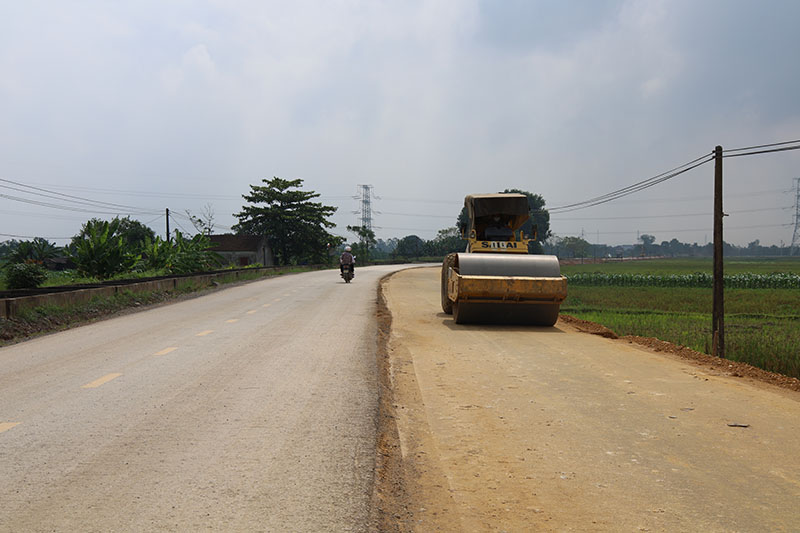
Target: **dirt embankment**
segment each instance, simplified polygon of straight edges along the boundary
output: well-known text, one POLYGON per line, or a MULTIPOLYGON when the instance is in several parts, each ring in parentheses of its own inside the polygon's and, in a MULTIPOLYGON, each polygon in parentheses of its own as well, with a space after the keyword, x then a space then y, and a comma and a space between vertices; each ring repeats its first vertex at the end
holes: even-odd
MULTIPOLYGON (((758 382, 795 391, 800 391, 800 380, 758 368, 748 364, 719 358, 693 350, 689 348, 654 338, 637 336, 622 336, 622 340, 652 349, 655 352, 661 352, 677 356, 694 364, 705 368, 714 373, 740 378, 746 378, 758 382)), ((613 339, 620 339, 615 333, 604 326, 567 315, 561 314, 560 321, 573 327, 579 331, 613 339)))

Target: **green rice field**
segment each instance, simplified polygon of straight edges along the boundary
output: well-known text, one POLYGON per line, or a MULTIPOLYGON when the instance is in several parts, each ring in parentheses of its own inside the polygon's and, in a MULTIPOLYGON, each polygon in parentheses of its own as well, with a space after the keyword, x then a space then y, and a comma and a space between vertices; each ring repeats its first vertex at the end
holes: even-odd
MULTIPOLYGON (((619 335, 635 335, 659 338, 710 354, 712 294, 711 288, 697 283, 698 274, 710 274, 712 267, 711 259, 660 259, 609 263, 562 266, 562 272, 568 279, 572 276, 574 283, 568 282, 568 297, 561 309, 563 313, 604 325, 619 335)), ((737 259, 725 263, 726 286, 725 295, 725 337, 727 358, 795 377, 800 377, 800 287, 791 284, 783 285, 775 281, 800 275, 800 258, 754 259, 737 259), (740 287, 732 282, 737 277, 749 280, 740 287)))

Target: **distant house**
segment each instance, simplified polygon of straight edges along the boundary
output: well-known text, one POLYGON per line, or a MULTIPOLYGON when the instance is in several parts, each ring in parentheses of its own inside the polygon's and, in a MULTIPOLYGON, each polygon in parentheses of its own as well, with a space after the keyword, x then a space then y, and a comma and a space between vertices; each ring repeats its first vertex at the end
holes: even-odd
POLYGON ((256 263, 259 263, 265 266, 274 266, 274 259, 267 238, 263 236, 237 235, 228 234, 210 235, 210 239, 213 245, 212 250, 220 255, 230 264, 238 266, 245 266, 256 263))
POLYGON ((44 260, 44 266, 49 270, 62 271, 70 269, 74 269, 77 267, 71 257, 63 256, 59 256, 57 257, 49 258, 44 260))

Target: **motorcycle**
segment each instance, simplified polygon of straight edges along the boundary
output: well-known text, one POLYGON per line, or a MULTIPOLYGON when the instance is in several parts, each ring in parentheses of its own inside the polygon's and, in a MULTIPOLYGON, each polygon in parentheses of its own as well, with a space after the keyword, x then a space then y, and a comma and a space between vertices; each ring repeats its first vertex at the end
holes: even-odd
POLYGON ((354 276, 353 272, 350 269, 346 268, 341 273, 341 277, 344 279, 345 283, 350 283, 354 276))
POLYGON ((340 273, 342 278, 344 279, 345 283, 350 283, 354 276, 355 256, 353 256, 353 263, 351 268, 347 268, 341 269, 340 267, 340 273))

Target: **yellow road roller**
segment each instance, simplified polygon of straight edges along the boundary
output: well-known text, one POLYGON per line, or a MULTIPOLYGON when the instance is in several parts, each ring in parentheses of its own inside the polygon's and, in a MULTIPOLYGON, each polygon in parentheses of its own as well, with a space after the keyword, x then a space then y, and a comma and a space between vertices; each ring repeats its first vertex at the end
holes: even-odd
POLYGON ((465 196, 465 205, 469 219, 468 225, 461 228, 462 236, 468 241, 466 253, 451 253, 444 258, 441 274, 441 301, 444 312, 453 315, 456 324, 477 323, 520 324, 552 327, 557 321, 561 302, 567 297, 567 280, 561 273, 557 257, 550 255, 528 255, 528 243, 536 238, 536 228, 533 235, 523 235, 521 228, 530 216, 528 200, 524 194, 501 194, 478 194, 465 196))

